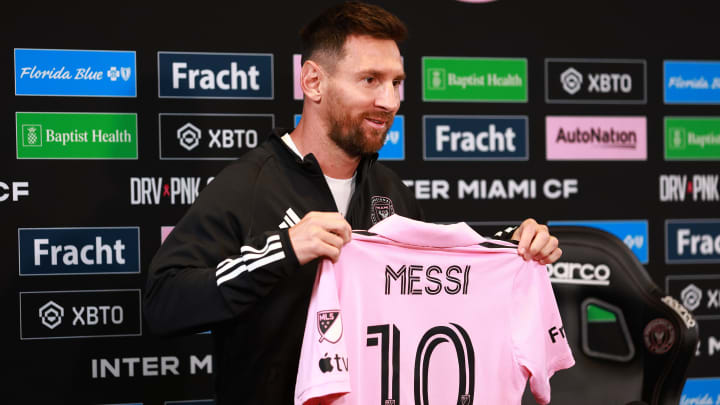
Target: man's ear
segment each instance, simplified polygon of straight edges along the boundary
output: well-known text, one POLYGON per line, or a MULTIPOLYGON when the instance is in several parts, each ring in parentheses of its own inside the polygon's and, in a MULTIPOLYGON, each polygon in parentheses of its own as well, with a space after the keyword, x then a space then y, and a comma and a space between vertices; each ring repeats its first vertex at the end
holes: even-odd
POLYGON ((322 92, 321 83, 325 80, 327 80, 327 76, 324 70, 315 62, 311 60, 307 60, 302 67, 300 77, 300 85, 305 97, 315 102, 320 102, 322 98, 322 92))

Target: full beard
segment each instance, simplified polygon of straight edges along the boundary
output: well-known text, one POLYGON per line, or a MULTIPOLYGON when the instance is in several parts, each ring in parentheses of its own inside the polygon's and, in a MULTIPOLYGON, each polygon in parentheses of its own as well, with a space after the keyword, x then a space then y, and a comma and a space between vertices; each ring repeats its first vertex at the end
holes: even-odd
POLYGON ((371 155, 378 152, 385 142, 388 131, 394 117, 394 114, 386 112, 380 112, 373 114, 362 114, 355 118, 351 117, 347 114, 341 117, 331 117, 330 130, 329 136, 335 143, 339 147, 349 156, 354 157, 371 155), (363 128, 365 118, 376 118, 387 122, 384 129, 368 128, 363 128))

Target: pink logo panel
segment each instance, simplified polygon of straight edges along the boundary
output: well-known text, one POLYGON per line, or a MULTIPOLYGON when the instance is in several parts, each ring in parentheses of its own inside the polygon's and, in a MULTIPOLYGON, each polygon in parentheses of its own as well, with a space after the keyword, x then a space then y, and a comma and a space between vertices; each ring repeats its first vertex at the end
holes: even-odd
POLYGON ((294 87, 293 94, 295 100, 302 100, 304 97, 300 84, 301 60, 301 54, 293 54, 293 89, 294 87))
MULTIPOLYGON (((302 100, 304 97, 300 84, 300 74, 302 65, 301 60, 301 54, 293 54, 293 98, 296 100, 302 100)), ((399 90, 400 94, 400 100, 404 102, 404 81, 401 85, 399 90)))
POLYGON ((161 244, 164 242, 167 237, 171 232, 174 228, 174 226, 161 226, 161 244))
POLYGON ((546 160, 647 160, 647 127, 646 116, 546 116, 546 160))

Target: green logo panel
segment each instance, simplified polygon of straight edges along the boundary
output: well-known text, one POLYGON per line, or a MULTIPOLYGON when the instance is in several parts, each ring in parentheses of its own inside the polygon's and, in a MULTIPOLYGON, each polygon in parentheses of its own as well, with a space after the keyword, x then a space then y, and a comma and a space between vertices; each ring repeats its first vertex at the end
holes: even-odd
POLYGON ((17 159, 137 159, 137 115, 133 113, 60 113, 16 112, 17 159))
POLYGON ((720 117, 665 117, 665 160, 720 160, 720 117))
POLYGON ((423 101, 430 101, 495 102, 527 102, 527 60, 523 58, 511 58, 507 59, 493 58, 474 58, 460 57, 448 58, 424 57, 422 61, 423 79, 423 101))

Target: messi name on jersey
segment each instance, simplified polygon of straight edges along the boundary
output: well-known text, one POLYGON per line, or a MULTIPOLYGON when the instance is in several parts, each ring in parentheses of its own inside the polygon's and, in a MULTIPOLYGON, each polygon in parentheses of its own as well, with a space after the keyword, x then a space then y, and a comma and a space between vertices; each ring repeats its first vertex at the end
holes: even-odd
POLYGON ((385 268, 385 295, 397 294, 404 295, 436 295, 442 293, 450 295, 462 294, 467 296, 471 269, 471 265, 452 265, 445 267, 434 265, 425 266, 421 265, 394 265, 387 264, 385 268))

